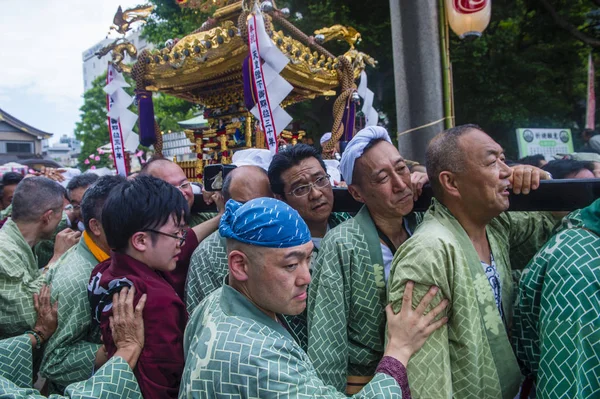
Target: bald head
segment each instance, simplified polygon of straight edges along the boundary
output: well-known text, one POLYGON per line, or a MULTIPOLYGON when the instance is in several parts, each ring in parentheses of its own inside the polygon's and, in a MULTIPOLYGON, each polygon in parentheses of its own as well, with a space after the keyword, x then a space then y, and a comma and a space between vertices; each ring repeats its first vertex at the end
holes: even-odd
POLYGON ((175 163, 167 159, 161 158, 156 158, 147 163, 140 173, 140 176, 151 176, 162 180, 179 189, 186 199, 188 203, 189 209, 193 208, 194 198, 193 190, 182 168, 175 163))
POLYGON ((225 179, 223 186, 222 193, 225 201, 232 199, 239 202, 246 202, 254 198, 267 197, 272 197, 268 176, 264 169, 257 166, 240 166, 230 172, 225 179))

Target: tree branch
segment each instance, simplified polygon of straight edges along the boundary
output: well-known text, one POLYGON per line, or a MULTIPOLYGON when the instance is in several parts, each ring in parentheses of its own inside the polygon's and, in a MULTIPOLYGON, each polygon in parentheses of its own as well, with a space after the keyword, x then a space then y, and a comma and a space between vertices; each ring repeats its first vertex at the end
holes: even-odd
MULTIPOLYGON (((559 27, 566 31, 573 36, 584 43, 594 48, 600 48, 600 40, 594 38, 587 35, 582 32, 576 27, 560 16, 551 4, 546 0, 539 0, 542 5, 548 12, 559 27)), ((595 3, 600 4, 600 0, 594 0, 595 3)))

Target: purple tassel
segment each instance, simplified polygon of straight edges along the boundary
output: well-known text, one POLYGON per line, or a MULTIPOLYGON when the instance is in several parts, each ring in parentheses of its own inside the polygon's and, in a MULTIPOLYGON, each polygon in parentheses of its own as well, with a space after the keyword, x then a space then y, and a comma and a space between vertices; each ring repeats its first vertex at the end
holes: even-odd
POLYGON ((257 96, 254 90, 254 85, 252 77, 252 71, 250 62, 250 56, 247 56, 244 60, 242 69, 243 77, 244 99, 246 108, 249 112, 255 105, 257 96))
POLYGON ((144 90, 145 91, 136 91, 136 95, 138 107, 139 119, 139 137, 141 145, 148 147, 156 142, 154 113, 152 98, 152 93, 144 90))
POLYGON ((343 117, 344 129, 344 136, 343 134, 344 141, 350 141, 353 136, 355 126, 356 104, 349 98, 346 105, 343 117))

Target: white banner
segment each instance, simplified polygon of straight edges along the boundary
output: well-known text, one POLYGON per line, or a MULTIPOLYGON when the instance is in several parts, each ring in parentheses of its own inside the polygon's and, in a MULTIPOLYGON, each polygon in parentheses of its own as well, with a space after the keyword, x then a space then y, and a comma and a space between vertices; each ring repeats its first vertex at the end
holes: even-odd
POLYGON ((361 110, 365 117, 366 121, 365 126, 376 126, 378 121, 379 117, 378 113, 372 105, 373 103, 374 94, 367 86, 367 74, 363 71, 360 76, 360 83, 358 87, 357 91, 360 97, 363 98, 363 106, 361 110))
POLYGON ((105 91, 112 91, 111 94, 107 93, 107 108, 109 132, 111 143, 114 163, 118 174, 126 177, 128 173, 125 160, 125 143, 119 119, 117 119, 118 115, 114 115, 114 111, 118 109, 115 99, 118 95, 115 95, 120 87, 124 87, 117 83, 122 79, 112 64, 108 63, 107 82, 107 86, 105 87, 105 91))
POLYGON ((272 43, 266 32, 261 12, 255 7, 254 12, 248 17, 248 41, 252 74, 251 78, 257 98, 256 106, 250 112, 261 121, 261 127, 265 135, 267 147, 273 154, 277 152, 277 138, 279 134, 292 120, 291 116, 280 107, 281 103, 293 89, 292 85, 279 75, 281 71, 290 60, 272 43))

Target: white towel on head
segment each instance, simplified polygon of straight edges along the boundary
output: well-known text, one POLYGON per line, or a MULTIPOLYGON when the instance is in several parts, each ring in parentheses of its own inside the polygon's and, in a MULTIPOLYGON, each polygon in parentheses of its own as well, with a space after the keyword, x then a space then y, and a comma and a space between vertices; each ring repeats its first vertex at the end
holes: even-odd
POLYGON ((352 178, 355 162, 363 153, 364 149, 370 141, 377 139, 383 139, 388 142, 392 143, 388 133, 385 128, 378 126, 369 126, 358 132, 347 145, 342 155, 342 158, 340 164, 340 170, 345 181, 348 185, 352 184, 352 178))
POLYGON ((258 149, 252 148, 250 149, 240 150, 235 152, 232 157, 232 164, 238 167, 241 166, 258 166, 262 168, 267 172, 273 156, 269 150, 263 149, 258 149))
POLYGON ((320 139, 320 145, 323 146, 323 144, 331 139, 333 133, 329 132, 324 134, 323 135, 320 139))

